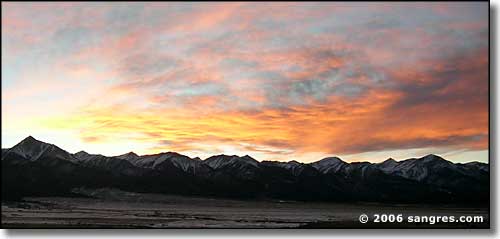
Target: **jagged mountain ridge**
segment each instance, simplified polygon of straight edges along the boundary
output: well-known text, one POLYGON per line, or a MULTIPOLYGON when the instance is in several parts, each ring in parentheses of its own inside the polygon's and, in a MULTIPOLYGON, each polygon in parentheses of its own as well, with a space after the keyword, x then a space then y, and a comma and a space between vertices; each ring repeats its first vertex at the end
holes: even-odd
POLYGON ((488 164, 477 162, 461 163, 455 164, 436 155, 428 155, 421 158, 413 158, 401 161, 397 161, 391 158, 381 163, 358 162, 352 163, 348 163, 337 157, 329 157, 307 164, 298 162, 294 160, 286 162, 276 161, 266 161, 260 162, 247 155, 241 157, 236 155, 218 155, 210 157, 204 160, 197 158, 193 158, 174 152, 168 152, 156 154, 140 156, 132 152, 121 155, 108 157, 98 154, 90 154, 84 151, 80 151, 74 154, 71 154, 54 145, 39 141, 29 136, 14 147, 2 149, 2 159, 8 154, 15 153, 20 155, 33 161, 38 159, 44 154, 51 154, 62 159, 85 164, 90 162, 94 159, 106 159, 112 163, 112 159, 118 159, 127 161, 136 166, 142 168, 156 168, 158 165, 167 160, 174 162, 174 165, 185 171, 198 167, 200 164, 204 164, 214 170, 230 166, 235 167, 244 168, 248 167, 257 168, 264 162, 273 164, 277 166, 290 170, 297 170, 303 167, 303 165, 310 165, 322 173, 337 172, 348 170, 357 164, 374 165, 379 169, 389 174, 396 172, 407 178, 412 178, 420 180, 427 175, 426 167, 422 167, 432 162, 432 167, 443 165, 453 168, 461 167, 463 169, 478 169, 487 172, 489 169, 488 164))
MULTIPOLYGON (((455 164, 435 155, 398 161, 390 159, 380 163, 359 162, 347 163, 336 157, 330 157, 311 163, 264 161, 260 162, 247 155, 242 157, 234 155, 216 155, 203 160, 171 152, 140 156, 132 152, 122 155, 109 157, 81 152, 71 154, 53 145, 39 141, 30 136, 12 148, 2 150, 2 165, 13 165, 34 162, 45 167, 55 160, 66 168, 88 170, 102 174, 111 174, 102 177, 114 177, 106 180, 106 184, 125 181, 141 182, 136 189, 147 188, 152 183, 151 190, 164 190, 163 186, 177 181, 185 184, 184 191, 230 196, 247 195, 245 196, 263 195, 271 197, 289 197, 308 198, 304 194, 319 195, 318 198, 330 200, 351 198, 363 200, 381 200, 388 197, 404 198, 396 195, 396 191, 411 188, 422 191, 422 195, 432 193, 462 197, 463 191, 471 190, 486 194, 486 189, 489 184, 489 165, 482 163, 474 162, 462 164, 455 164), (234 192, 246 187, 249 192, 234 192)), ((173 184, 173 191, 179 185, 173 184)))
POLYGON ((11 148, 9 149, 5 149, 5 153, 2 149, 2 160, 6 156, 10 154, 16 154, 30 160, 31 161, 35 161, 46 156, 50 155, 51 157, 55 157, 73 162, 77 161, 76 160, 75 156, 56 146, 55 145, 36 140, 36 139, 31 136, 29 136, 11 148))

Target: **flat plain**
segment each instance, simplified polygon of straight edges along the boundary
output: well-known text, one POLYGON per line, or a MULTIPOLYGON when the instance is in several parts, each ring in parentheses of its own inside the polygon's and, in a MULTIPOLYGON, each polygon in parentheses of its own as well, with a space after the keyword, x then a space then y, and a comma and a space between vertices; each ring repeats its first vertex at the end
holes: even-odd
POLYGON ((2 228, 9 228, 489 228, 488 208, 479 206, 449 205, 395 204, 365 203, 329 203, 268 200, 254 201, 153 194, 133 193, 110 189, 102 189, 91 191, 86 191, 86 197, 28 197, 19 202, 2 202, 2 228), (428 222, 412 223, 405 222, 408 216, 483 216, 483 223, 432 223, 428 222), (373 223, 373 214, 402 214, 405 220, 399 223, 395 222, 373 223), (360 223, 358 218, 362 213, 370 216, 369 222, 364 224, 360 223))

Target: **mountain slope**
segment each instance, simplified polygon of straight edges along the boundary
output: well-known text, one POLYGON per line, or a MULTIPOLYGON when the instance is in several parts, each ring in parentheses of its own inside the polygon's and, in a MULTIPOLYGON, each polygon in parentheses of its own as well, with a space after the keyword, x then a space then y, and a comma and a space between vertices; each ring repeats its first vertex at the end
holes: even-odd
POLYGON ((260 162, 247 155, 242 157, 234 155, 216 155, 203 160, 172 152, 140 156, 132 152, 111 157, 83 152, 71 154, 54 145, 42 142, 32 137, 28 137, 10 149, 2 149, 2 195, 17 199, 24 196, 43 195, 71 195, 71 188, 86 187, 114 187, 130 191, 247 198, 276 198, 294 200, 349 201, 400 202, 425 202, 429 203, 442 202, 489 202, 489 164, 475 162, 455 164, 435 155, 398 161, 390 159, 380 163, 359 162, 347 163, 336 157, 330 157, 311 163, 264 161, 260 162))
POLYGON ((37 140, 31 136, 29 136, 13 147, 9 149, 2 155, 2 159, 10 155, 15 154, 23 158, 31 161, 35 161, 45 157, 56 158, 66 160, 73 162, 77 161, 75 157, 69 153, 52 144, 50 144, 37 140))
POLYGON ((158 170, 173 170, 177 169, 185 173, 193 175, 206 175, 211 171, 210 167, 205 164, 198 158, 191 158, 187 156, 173 152, 168 152, 164 153, 150 155, 138 156, 134 154, 122 155, 117 157, 123 158, 130 162, 137 167, 158 170))
POLYGON ((203 162, 207 165, 213 169, 217 175, 229 175, 241 179, 250 180, 258 176, 259 168, 259 162, 254 159, 248 155, 241 157, 234 155, 231 156, 227 155, 217 155, 207 158, 203 162))

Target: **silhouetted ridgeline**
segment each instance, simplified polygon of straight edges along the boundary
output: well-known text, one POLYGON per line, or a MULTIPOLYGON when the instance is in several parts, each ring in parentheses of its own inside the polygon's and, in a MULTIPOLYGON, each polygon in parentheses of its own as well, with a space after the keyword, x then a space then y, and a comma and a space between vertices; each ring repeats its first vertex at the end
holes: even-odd
POLYGON ((399 161, 389 159, 381 163, 371 163, 365 162, 347 163, 336 157, 326 158, 313 163, 305 164, 294 161, 286 162, 263 161, 259 162, 249 156, 240 156, 217 155, 204 160, 189 157, 173 152, 139 156, 133 153, 112 157, 89 154, 82 151, 75 154, 71 154, 54 145, 38 141, 32 137, 28 137, 10 149, 2 149, 2 199, 7 200, 15 200, 25 196, 42 196, 53 195, 72 196, 71 189, 79 187, 99 188, 113 187, 128 191, 259 199, 273 198, 295 200, 399 202, 418 203, 457 203, 468 202, 489 204, 489 164, 475 162, 463 164, 455 164, 435 155, 399 161))

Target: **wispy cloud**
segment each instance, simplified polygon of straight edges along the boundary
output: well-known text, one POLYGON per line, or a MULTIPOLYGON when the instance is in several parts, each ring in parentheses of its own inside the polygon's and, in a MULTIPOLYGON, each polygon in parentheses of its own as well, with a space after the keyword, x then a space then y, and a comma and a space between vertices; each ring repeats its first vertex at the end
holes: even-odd
POLYGON ((85 145, 136 143, 142 152, 179 151, 191 154, 235 153, 257 155, 262 158, 285 160, 298 155, 359 154, 368 152, 424 148, 432 148, 451 152, 484 150, 488 148, 488 3, 480 3, 244 3, 2 3, 2 62, 2 112, 9 114, 6 126, 19 124, 27 113, 38 112, 30 117, 31 126, 25 129, 27 134, 40 128, 70 132, 72 139, 78 139, 85 145))

